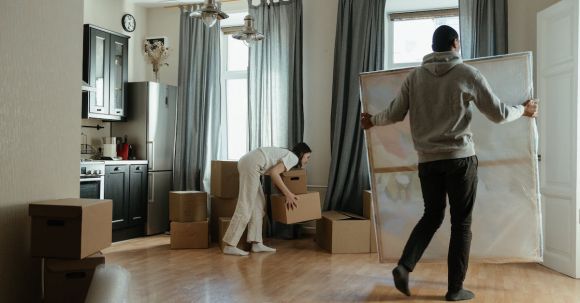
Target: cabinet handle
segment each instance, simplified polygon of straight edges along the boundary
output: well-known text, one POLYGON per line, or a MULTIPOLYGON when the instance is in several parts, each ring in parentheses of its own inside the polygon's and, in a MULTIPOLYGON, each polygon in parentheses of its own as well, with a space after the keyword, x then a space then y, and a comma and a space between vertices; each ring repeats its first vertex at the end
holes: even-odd
POLYGON ((168 96, 166 96, 165 99, 165 105, 168 105, 168 96))
POLYGON ((119 114, 122 112, 119 110, 117 110, 116 113, 119 114))
POLYGON ((103 110, 101 108, 97 108, 96 111, 100 111, 99 112, 103 110))
POLYGON ((115 167, 114 170, 114 171, 118 171, 119 169, 119 167, 115 167))
POLYGON ((135 216, 137 217, 133 217, 132 220, 137 220, 143 218, 140 216, 135 216))

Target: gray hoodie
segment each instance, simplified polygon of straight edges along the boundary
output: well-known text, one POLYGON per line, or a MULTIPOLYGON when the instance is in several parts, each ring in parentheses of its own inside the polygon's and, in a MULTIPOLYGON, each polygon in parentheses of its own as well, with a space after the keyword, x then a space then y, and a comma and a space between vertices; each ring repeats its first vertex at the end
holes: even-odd
POLYGON ((371 118, 371 122, 375 125, 388 125, 402 120, 409 112, 411 131, 415 148, 418 152, 419 162, 427 162, 448 159, 464 158, 475 155, 470 124, 472 117, 471 101, 490 120, 497 123, 502 123, 512 121, 522 116, 524 109, 523 105, 511 106, 504 104, 495 96, 483 75, 474 67, 464 64, 457 52, 449 51, 432 53, 424 57, 422 65, 412 70, 403 83, 398 95, 385 110, 371 118))

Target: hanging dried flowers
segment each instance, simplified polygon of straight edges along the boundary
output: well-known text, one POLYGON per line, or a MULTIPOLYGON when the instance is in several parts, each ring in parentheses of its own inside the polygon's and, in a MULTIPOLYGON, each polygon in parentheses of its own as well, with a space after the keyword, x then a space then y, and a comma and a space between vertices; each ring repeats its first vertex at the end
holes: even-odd
POLYGON ((164 65, 168 66, 169 64, 165 62, 169 55, 169 48, 165 46, 163 42, 158 40, 152 43, 145 41, 144 46, 145 55, 148 57, 149 61, 153 66, 153 71, 155 75, 155 81, 158 81, 158 76, 159 68, 164 65))

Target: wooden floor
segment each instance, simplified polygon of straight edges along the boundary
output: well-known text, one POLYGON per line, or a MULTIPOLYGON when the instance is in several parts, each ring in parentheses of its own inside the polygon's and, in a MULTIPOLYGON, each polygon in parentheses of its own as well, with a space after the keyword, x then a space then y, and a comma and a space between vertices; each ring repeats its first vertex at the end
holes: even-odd
MULTIPOLYGON (((411 297, 405 297, 394 288, 391 273, 394 264, 379 264, 376 254, 331 255, 319 249, 311 238, 296 240, 271 240, 265 242, 279 249, 277 253, 252 254, 247 257, 224 256, 215 244, 212 248, 199 250, 169 250, 169 236, 156 236, 117 243, 104 251, 107 263, 121 265, 131 272, 130 302, 332 302, 387 302, 394 301, 417 302, 433 302, 442 301, 446 290, 447 272, 445 264, 419 264, 411 276, 411 297)), ((469 302, 565 302, 580 302, 580 281, 565 276, 537 264, 471 264, 465 286, 475 292, 476 298, 469 302)))

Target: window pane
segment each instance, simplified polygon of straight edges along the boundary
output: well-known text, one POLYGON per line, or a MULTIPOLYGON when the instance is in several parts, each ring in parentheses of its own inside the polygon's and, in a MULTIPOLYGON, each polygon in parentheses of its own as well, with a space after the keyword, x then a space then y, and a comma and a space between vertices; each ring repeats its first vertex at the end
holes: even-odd
POLYGON ((240 40, 236 40, 230 35, 228 35, 227 38, 228 49, 227 68, 228 71, 240 71, 247 70, 248 60, 248 47, 240 40))
POLYGON ((432 52, 431 43, 432 45, 432 35, 436 28, 442 25, 449 25, 459 33, 459 19, 456 15, 455 17, 448 17, 421 19, 403 20, 397 20, 393 22, 393 64, 420 62, 424 56, 432 52))
POLYGON ((226 84, 227 106, 227 126, 228 132, 227 136, 228 140, 228 158, 234 160, 238 159, 247 152, 248 115, 247 106, 247 79, 233 79, 231 80, 227 80, 226 84))

